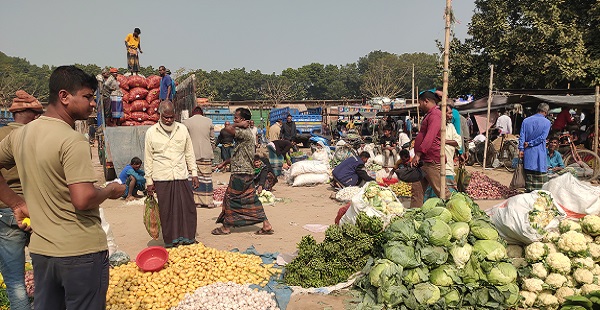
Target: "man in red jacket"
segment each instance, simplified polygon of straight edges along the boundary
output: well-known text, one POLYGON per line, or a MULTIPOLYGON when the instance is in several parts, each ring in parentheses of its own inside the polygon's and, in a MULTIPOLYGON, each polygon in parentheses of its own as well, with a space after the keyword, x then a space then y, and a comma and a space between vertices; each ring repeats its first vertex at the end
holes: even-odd
MULTIPOLYGON (((411 161, 412 166, 417 166, 421 160, 423 163, 422 169, 425 173, 425 178, 420 181, 420 186, 413 186, 411 201, 411 208, 417 208, 423 206, 424 190, 430 185, 439 198, 441 192, 440 161, 440 148, 441 112, 437 104, 440 98, 431 91, 425 91, 418 96, 419 108, 426 113, 422 121, 420 130, 415 140, 415 155, 411 161)), ((450 194, 449 191, 445 189, 447 198, 450 194)))

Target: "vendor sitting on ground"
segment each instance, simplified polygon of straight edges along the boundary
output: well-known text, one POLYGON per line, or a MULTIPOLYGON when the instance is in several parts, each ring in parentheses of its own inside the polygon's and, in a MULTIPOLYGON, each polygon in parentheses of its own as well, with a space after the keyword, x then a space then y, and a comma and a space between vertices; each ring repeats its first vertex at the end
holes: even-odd
POLYGON ((589 176, 593 174, 593 170, 584 162, 574 163, 566 167, 562 158, 562 156, 558 151, 560 144, 558 137, 551 137, 547 146, 548 151, 547 155, 548 175, 549 178, 553 178, 566 173, 570 173, 576 177, 585 177, 589 176))
POLYGON ((291 150, 297 151, 296 142, 280 139, 282 140, 275 140, 270 142, 269 144, 270 146, 271 144, 274 149, 277 156, 283 156, 284 159, 288 165, 289 166, 291 166, 291 162, 290 155, 291 150))
POLYGON ((146 188, 145 172, 141 169, 142 161, 139 157, 133 157, 128 165, 123 169, 119 175, 119 178, 122 183, 126 185, 126 189, 123 197, 128 201, 134 200, 136 198, 141 198, 143 197, 136 192, 140 191, 145 192, 146 188))
POLYGON ((389 126, 384 126, 384 135, 380 137, 380 142, 382 150, 383 156, 383 168, 391 168, 396 161, 397 155, 396 145, 397 147, 397 139, 392 136, 392 128, 389 126))
POLYGON ((260 194, 264 190, 269 191, 273 191, 273 187, 278 181, 278 180, 268 159, 255 154, 253 163, 254 165, 254 182, 256 189, 257 194, 260 194))
POLYGON ((368 152, 361 152, 358 157, 353 155, 341 162, 338 166, 334 168, 332 173, 333 177, 332 185, 335 187, 342 188, 350 186, 359 186, 363 182, 373 181, 374 179, 370 177, 365 169, 365 164, 371 156, 368 152))
POLYGON ((406 167, 410 165, 410 163, 409 165, 411 159, 410 152, 406 149, 402 149, 399 154, 399 160, 395 163, 394 168, 394 169, 389 172, 388 179, 390 179, 393 177, 396 170, 402 167, 406 167))

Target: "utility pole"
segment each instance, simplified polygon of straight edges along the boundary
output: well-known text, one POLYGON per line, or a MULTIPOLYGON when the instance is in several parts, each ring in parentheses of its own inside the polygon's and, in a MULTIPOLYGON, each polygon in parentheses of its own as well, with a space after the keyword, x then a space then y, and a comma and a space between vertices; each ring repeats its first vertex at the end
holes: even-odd
POLYGON ((444 55, 443 84, 443 92, 441 104, 441 119, 440 142, 441 147, 440 150, 440 199, 446 199, 446 159, 445 153, 446 135, 446 118, 448 90, 449 68, 449 53, 450 37, 451 15, 452 11, 451 0, 446 0, 445 17, 445 32, 444 55))

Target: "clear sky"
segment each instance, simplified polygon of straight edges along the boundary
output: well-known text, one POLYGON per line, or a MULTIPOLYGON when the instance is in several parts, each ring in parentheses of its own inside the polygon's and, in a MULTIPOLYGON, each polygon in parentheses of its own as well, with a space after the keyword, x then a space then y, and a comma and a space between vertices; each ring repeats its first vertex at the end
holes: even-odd
MULTIPOLYGON (((398 54, 416 52, 439 53, 434 40, 444 40, 444 13, 445 1, 441 0, 241 0, 180 0, 174 1, 110 0, 100 1, 78 0, 26 0, 22 1, 3 1, 0 11, 0 51, 10 56, 25 58, 33 64, 62 65, 76 63, 126 67, 125 36, 136 27, 141 28, 141 45, 144 53, 140 55, 140 65, 157 67, 163 65, 174 71, 180 68, 224 71, 242 67, 248 70, 260 70, 264 73, 278 73, 287 68, 296 68, 313 63, 341 65, 355 62, 372 51, 380 50, 398 54)), ((452 29, 460 39, 465 38, 474 7, 474 0, 452 1, 457 22, 452 29)))

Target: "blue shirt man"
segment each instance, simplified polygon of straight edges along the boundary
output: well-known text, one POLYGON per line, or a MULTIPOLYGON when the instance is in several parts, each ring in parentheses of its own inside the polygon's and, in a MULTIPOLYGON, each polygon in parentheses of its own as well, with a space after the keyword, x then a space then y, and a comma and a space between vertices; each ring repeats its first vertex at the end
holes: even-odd
POLYGON ((551 122, 546 118, 549 108, 548 104, 542 102, 537 109, 538 113, 523 120, 521 127, 518 147, 520 151, 520 155, 523 159, 523 163, 526 177, 526 191, 529 192, 536 189, 541 189, 541 186, 548 180, 547 173, 548 168, 547 159, 546 139, 548 135, 551 126, 551 122))
POLYGON ((159 98, 161 101, 168 100, 172 101, 173 100, 172 89, 173 82, 170 76, 171 75, 166 74, 167 69, 163 66, 159 66, 159 74, 162 78, 160 84, 160 89, 159 98))

